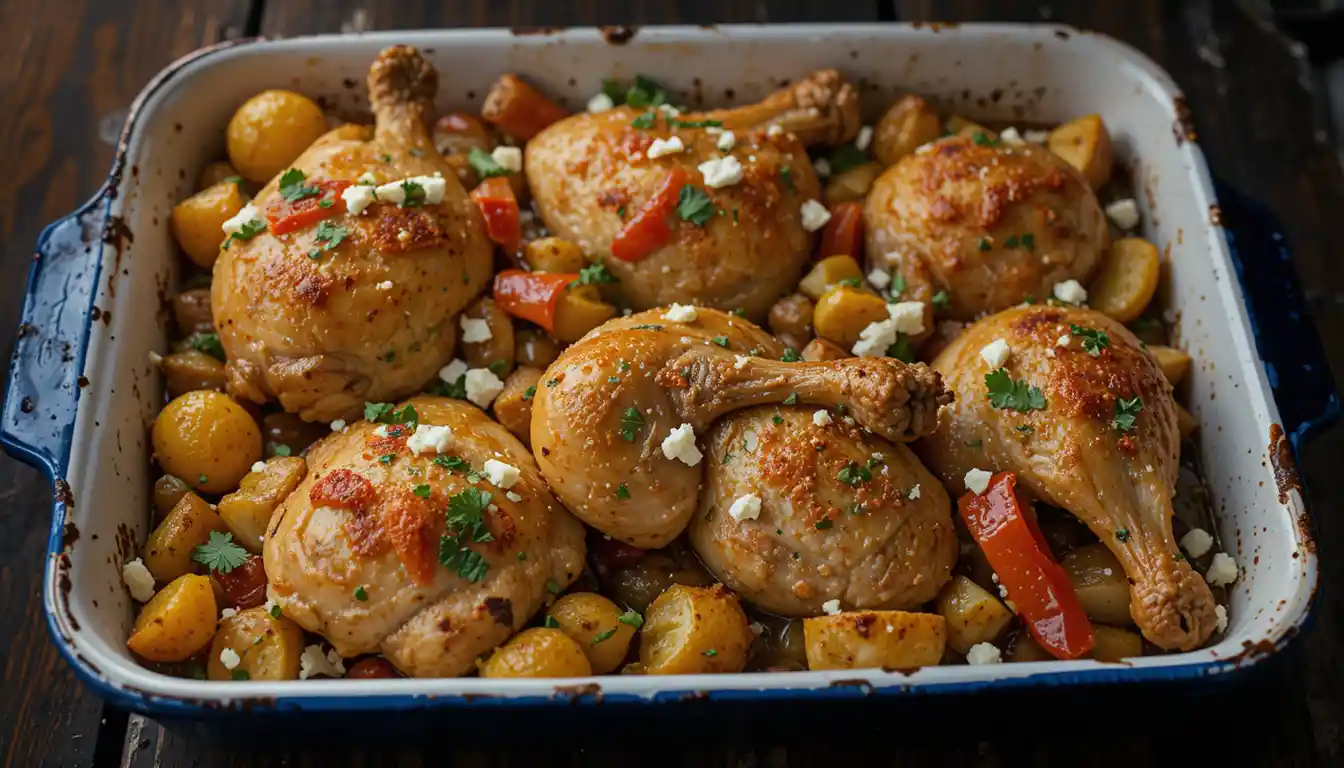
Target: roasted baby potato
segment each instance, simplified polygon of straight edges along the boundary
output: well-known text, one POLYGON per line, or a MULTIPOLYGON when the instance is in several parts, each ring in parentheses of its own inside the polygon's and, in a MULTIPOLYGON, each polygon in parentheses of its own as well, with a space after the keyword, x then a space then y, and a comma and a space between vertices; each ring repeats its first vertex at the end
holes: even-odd
POLYGON ((1103 544, 1097 543, 1077 548, 1064 555, 1060 563, 1069 576, 1084 610, 1088 617, 1094 621, 1116 625, 1127 625, 1131 623, 1129 583, 1124 570, 1115 556, 1103 544))
POLYGON ((207 269, 212 267, 218 255, 224 236, 221 228, 224 222, 236 215, 246 204, 237 184, 222 182, 197 193, 178 203, 173 209, 170 216, 170 228, 177 242, 189 259, 200 267, 207 269))
POLYGON ((158 583, 167 583, 198 568, 192 558, 195 548, 207 542, 211 531, 227 532, 224 522, 212 507, 193 492, 183 496, 164 520, 151 534, 145 546, 143 562, 158 583))
POLYGON ((489 296, 482 296, 467 307, 460 317, 469 320, 484 320, 490 332, 489 338, 481 341, 467 341, 463 330, 461 349, 462 356, 471 368, 488 368, 503 380, 514 368, 515 340, 512 319, 489 296))
POLYGON ((831 341, 844 349, 851 349, 859 339, 862 332, 868 325, 889 318, 887 302, 875 294, 847 285, 833 285, 818 301, 812 320, 818 336, 831 341))
POLYGON ((141 610, 127 643, 131 651, 148 660, 162 662, 182 661, 191 657, 208 644, 215 630, 218 611, 208 577, 188 573, 178 577, 157 593, 141 610))
POLYGON ((555 313, 553 334, 557 339, 569 343, 577 341, 589 331, 616 316, 617 311, 614 306, 602 300, 596 288, 590 285, 577 285, 566 289, 558 299, 555 313))
POLYGON ((873 140, 873 151, 882 165, 887 166, 914 152, 917 147, 941 137, 942 131, 941 121, 937 113, 927 101, 918 95, 908 94, 893 103, 876 125, 873 140))
POLYGON ((1009 662, 1027 662, 1052 661, 1056 658, 1038 644, 1025 630, 1015 636, 1006 653, 1004 659, 1009 662))
POLYGON ((520 330, 515 335, 515 360, 519 366, 533 368, 544 371, 549 365, 557 359, 562 349, 562 345, 542 331, 536 330, 520 330))
POLYGON ((611 600, 593 592, 580 592, 563 595, 549 608, 547 625, 561 630, 578 644, 587 658, 594 674, 607 674, 619 667, 626 655, 640 620, 637 614, 631 612, 623 622, 622 618, 627 615, 611 600))
POLYGON ((394 679, 403 677, 393 664, 383 657, 367 657, 349 667, 345 675, 346 679, 394 679))
POLYGON ((1172 347, 1156 345, 1148 345, 1147 350, 1156 359, 1166 378, 1174 386, 1178 385, 1188 372, 1192 362, 1191 356, 1181 350, 1172 347))
POLYGON ((530 446, 530 433, 532 410, 536 389, 542 379, 543 371, 535 368, 524 367, 516 369, 505 381, 503 389, 492 404, 495 418, 525 444, 530 446))
POLYGON ((832 176, 827 182, 822 193, 822 200, 829 208, 844 203, 861 202, 867 195, 876 179, 881 175, 883 168, 881 164, 869 162, 847 169, 832 176))
POLYGON ((238 542, 252 553, 261 553, 262 540, 274 510, 299 484, 307 474, 307 464, 303 458, 290 456, 268 459, 260 470, 250 472, 242 478, 238 490, 223 497, 218 504, 219 516, 238 542))
POLYGON ((734 594, 720 583, 710 587, 671 586, 649 606, 641 636, 639 656, 647 674, 684 674, 738 672, 744 667, 754 638, 747 617, 734 594))
POLYGON ((321 108, 306 96, 286 90, 266 90, 250 98, 238 108, 228 123, 226 136, 229 161, 245 179, 263 185, 290 166, 306 148, 327 131, 327 124, 321 108))
POLYGON ((226 161, 221 160, 208 163, 202 168, 197 180, 197 190, 203 190, 227 180, 241 181, 241 176, 235 168, 226 161))
POLYGON ((221 361, 199 350, 192 349, 181 352, 177 352, 164 356, 160 366, 164 376, 167 390, 170 397, 176 397, 191 391, 206 390, 223 391, 225 383, 225 366, 221 361))
POLYGON ((844 283, 860 286, 863 284, 863 274, 854 255, 836 255, 819 260, 802 279, 798 286, 798 291, 813 300, 818 300, 833 286, 844 283))
POLYGON ((999 599, 977 585, 966 576, 958 575, 942 589, 936 600, 936 610, 946 621, 948 644, 954 651, 964 655, 974 645, 984 642, 992 643, 1012 621, 1013 615, 999 599))
POLYGON ((1095 640, 1091 658, 1103 662, 1118 662, 1124 659, 1141 656, 1143 643, 1140 635, 1135 632, 1124 629, 1094 623, 1093 630, 1095 640))
POLYGON ((854 357, 850 351, 839 346, 833 342, 823 338, 814 338, 804 347, 801 353, 802 359, 809 362, 822 362, 854 357))
POLYGON ((802 349, 813 336, 812 320, 815 305, 811 299, 799 292, 780 299, 773 305, 769 313, 768 320, 771 332, 788 347, 798 350, 802 349))
POLYGON ((1182 439, 1186 439, 1198 429, 1199 423, 1189 411, 1178 403, 1174 403, 1177 419, 1178 430, 1182 439))
POLYGON ((495 651, 480 667, 480 676, 488 678, 531 677, 584 677, 592 675, 593 671, 584 651, 576 641, 559 629, 549 628, 533 628, 521 632, 495 651))
POLYGON ((180 292, 172 298, 173 314, 178 330, 183 333, 213 333, 211 297, 209 288, 199 288, 180 292))
POLYGON ((1091 307, 1121 322, 1130 322, 1142 315, 1156 291, 1160 274, 1160 261, 1157 248, 1143 238, 1133 237, 1119 239, 1112 243, 1108 252, 1103 255, 1100 270, 1088 288, 1088 302, 1091 307))
POLYGON ((155 520, 156 524, 166 518, 173 509, 184 496, 191 492, 190 487, 179 478, 168 474, 158 477, 153 486, 153 503, 155 510, 155 520))
POLYGON ((528 242, 524 247, 524 258, 534 271, 553 273, 577 273, 589 264, 580 246, 570 241, 556 237, 546 237, 528 242))
POLYGON ((1063 124, 1051 131, 1047 141, 1049 149, 1080 171, 1094 190, 1101 188, 1110 178, 1112 167, 1112 144, 1107 130, 1099 114, 1089 114, 1063 124))
POLYGON ((874 668, 903 669, 937 665, 942 658, 947 640, 946 622, 941 615, 898 611, 852 611, 804 619, 804 628, 808 662, 810 670, 874 668))
POLYGON ((221 621, 210 648, 207 666, 208 679, 217 681, 240 680, 298 680, 304 646, 303 632, 296 623, 285 617, 275 618, 263 608, 258 607, 242 611, 221 621), (235 664, 231 669, 225 662, 224 658, 235 664), (226 649, 238 657, 235 661, 226 649))
POLYGON ((195 489, 210 493, 223 493, 233 489, 261 456, 261 434, 256 424, 244 408, 223 393, 209 391, 194 391, 179 396, 168 403, 155 419, 151 435, 155 458, 165 471, 182 479, 195 489))
POLYGON ((440 117, 435 123, 432 134, 436 149, 443 155, 468 155, 473 148, 489 153, 494 148, 494 141, 485 125, 474 115, 461 112, 451 112, 440 117))
POLYGON ((997 133, 975 122, 961 116, 953 115, 946 122, 947 133, 963 136, 973 137, 977 134, 982 134, 987 140, 994 140, 998 138, 997 133))

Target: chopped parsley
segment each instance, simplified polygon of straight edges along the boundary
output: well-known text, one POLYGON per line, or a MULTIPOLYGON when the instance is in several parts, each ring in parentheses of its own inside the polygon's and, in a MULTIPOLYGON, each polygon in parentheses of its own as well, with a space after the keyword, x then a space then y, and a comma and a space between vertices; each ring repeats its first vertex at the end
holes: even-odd
POLYGON ((330 208, 334 207, 335 201, 329 198, 321 200, 317 205, 321 208, 330 208))
POLYGON ((849 278, 845 278, 838 281, 837 285, 852 287, 857 289, 862 287, 862 282, 860 278, 854 277, 849 278))
POLYGON ((533 399, 535 395, 537 390, 535 386, 527 387, 522 396, 522 401, 529 401, 533 399))
POLYGON ((1004 240, 1004 248, 1015 248, 1020 247, 1029 251, 1034 251, 1035 243, 1034 234, 1029 233, 1025 233, 1021 235, 1011 235, 1004 240))
POLYGON ((978 438, 974 439, 963 442, 965 446, 978 449, 982 446, 982 440, 978 438))
POLYGON ((543 627, 548 628, 559 628, 560 625, 554 616, 547 614, 543 621, 543 627))
POLYGON ((637 409, 629 406, 623 414, 620 420, 620 424, 619 431, 623 439, 629 442, 633 442, 638 432, 645 424, 645 420, 637 409))
POLYGON ((618 628, 614 627, 610 629, 600 633, 593 638, 591 644, 595 645, 610 639, 616 632, 618 628))
POLYGON ((553 595, 559 595, 562 590, 559 584, 554 581, 555 580, 548 579, 545 585, 546 590, 553 595))
POLYGON ((772 417, 772 421, 775 426, 782 424, 785 421, 779 413, 775 413, 772 417))
POLYGON ((191 348, 202 352, 221 361, 225 361, 226 356, 218 334, 213 332, 194 332, 185 339, 185 343, 191 348))
POLYGON ((306 176, 302 171, 294 168, 289 168, 280 176, 278 190, 281 196, 288 202, 293 203, 309 197, 314 197, 321 194, 321 188, 314 186, 305 186, 306 176))
POLYGON ((284 457, 288 457, 292 455, 292 449, 287 444, 273 444, 272 450, 275 456, 284 457))
POLYGON ((792 193, 797 193, 797 187, 793 177, 792 167, 785 166, 780 169, 779 174, 782 181, 787 189, 792 193))
POLYGON ((1121 432, 1128 432, 1134 428, 1137 416, 1143 409, 1141 398, 1136 396, 1130 399, 1118 398, 1115 407, 1115 415, 1111 423, 1112 427, 1121 432))
POLYGON ((870 469, 861 465, 854 461, 850 461, 837 473, 837 479, 841 482, 852 487, 871 480, 872 476, 870 469))
POLYGON ((632 330, 644 330, 663 331, 664 326, 656 324, 641 324, 632 326, 632 330))
POLYGON ((996 138, 992 138, 983 132, 978 131, 972 134, 972 140, 976 145, 983 146, 997 146, 1001 142, 996 138))
POLYGON ((648 129, 654 127, 656 120, 656 114, 651 110, 640 115, 633 119, 631 125, 636 128, 643 129, 648 129))
POLYGON ((484 579, 488 566, 483 556, 470 549, 470 544, 493 541, 493 537, 482 516, 490 503, 491 493, 477 488, 468 488, 449 498, 446 515, 447 529, 440 539, 439 550, 439 563, 471 582, 478 582, 484 579))
POLYGON ((898 298, 907 288, 907 281, 901 274, 897 273, 890 274, 891 282, 889 289, 889 294, 892 299, 898 298))
POLYGON ((589 266, 581 268, 579 272, 579 277, 571 283, 571 286, 576 285, 586 285, 613 284, 618 282, 617 278, 607 269, 603 263, 600 262, 589 266))
POLYGON ((454 470, 460 469, 470 466, 465 460, 456 456, 452 456, 438 455, 431 461, 450 472, 454 470))
POLYGON ((798 397, 796 393, 792 393, 784 399, 783 402, 784 405, 795 405, 798 401, 798 397))
POLYGON ((729 311, 730 315, 741 318, 746 318, 747 314, 746 310, 742 308, 736 308, 729 311))
POLYGON ((1004 248, 1014 248, 1018 247, 1019 243, 1019 239, 1018 235, 1010 235, 1005 239, 1004 244, 1004 248))
POLYGON ((948 307, 950 302, 950 298, 947 290, 936 292, 931 298, 931 302, 930 302, 935 309, 944 309, 948 307))
POLYGON ((691 185, 681 187, 677 209, 678 216, 683 220, 691 222, 699 226, 703 226, 711 219, 715 212, 713 202, 705 192, 691 185))
POLYGON ((516 559, 521 562, 527 560, 527 552, 519 550, 516 554, 516 559))
POLYGON ((277 604, 272 604, 271 608, 269 609, 269 613, 272 618, 276 619, 280 619, 283 614, 281 607, 277 604))
POLYGON ((555 378, 552 378, 547 380, 545 384, 547 388, 553 388, 559 383, 559 379, 555 378))
POLYGON ((511 172, 495 161, 492 155, 477 147, 472 147, 468 154, 468 162, 471 167, 482 180, 498 176, 506 176, 511 172))
POLYGON ((427 199, 427 194, 423 186, 417 182, 407 179, 401 183, 401 187, 404 193, 404 199, 401 205, 403 208, 423 206, 427 199))
POLYGON ((336 248, 344 239, 350 235, 350 230, 343 226, 335 224, 330 220, 323 220, 316 227, 315 238, 323 245, 309 253, 310 257, 316 258, 315 254, 330 251, 336 248))
MULTIPOLYGON (((623 93, 623 102, 628 105, 637 109, 657 107, 667 103, 668 99, 667 91, 655 81, 643 75, 636 74, 629 88, 623 93)), ((623 103, 613 96, 613 103, 623 103)), ((604 81, 604 93, 607 87, 604 81)))
POLYGON ((621 382, 621 377, 614 375, 607 377, 607 383, 616 384, 621 382))
POLYGON ((995 408, 1014 410, 1023 412, 1046 408, 1046 400, 1041 390, 1023 380, 1013 381, 1005 368, 1000 368, 985 375, 984 379, 991 405, 995 408))
POLYGON ((987 252, 991 250, 992 246, 991 241, 987 238, 982 237, 979 241, 978 246, 979 251, 983 252, 987 252))
POLYGON ((392 462, 395 457, 395 454, 387 454, 379 456, 378 460, 381 464, 388 465, 392 462))
POLYGON ((712 343, 725 348, 729 347, 729 341, 726 336, 720 335, 721 336, 716 336, 711 339, 712 343))
POLYGON ((791 347, 786 347, 781 357, 781 361, 790 363, 802 360, 800 353, 795 349, 791 347))
POLYGON ((221 248, 227 250, 233 240, 249 241, 258 235, 267 230, 267 226, 265 222, 257 219, 251 219, 241 225, 239 231, 229 234, 227 238, 221 243, 221 248))
POLYGON ((627 499, 631 498, 631 495, 626 484, 622 483, 618 485, 616 495, 618 499, 627 499))
POLYGON ((915 354, 910 342, 909 335, 902 333, 898 333, 896 341, 886 350, 886 356, 894 358, 906 363, 913 363, 915 360, 915 354))
POLYGON ((862 165, 868 162, 867 152, 859 149, 853 142, 836 148, 830 156, 830 163, 832 175, 837 175, 857 166, 862 165))
POLYGON ((192 560, 202 564, 212 571, 218 571, 222 573, 229 573, 235 568, 243 565, 250 557, 248 551, 233 541, 233 534, 225 532, 210 531, 208 541, 194 548, 191 555, 192 560))
POLYGON ((407 404, 398 409, 393 403, 375 402, 366 402, 364 412, 365 419, 372 422, 392 425, 405 424, 413 428, 418 425, 418 414, 414 406, 407 404))
POLYGON ((497 375, 502 375, 508 366, 508 361, 501 359, 497 359, 488 364, 487 369, 497 375))
POLYGON ((233 175, 221 179, 219 183, 229 183, 240 184, 243 182, 243 178, 237 175, 233 175))
POLYGON ((363 585, 361 585, 356 587, 353 593, 355 598, 360 601, 368 601, 368 596, 367 591, 363 585))
POLYGON ((826 518, 819 520, 815 525, 816 530, 828 530, 832 528, 834 524, 830 518, 826 518))
POLYGON ((1030 435, 1034 433, 1034 427, 1030 425, 1024 425, 1018 425, 1014 427, 1016 431, 1024 435, 1030 435))
POLYGON ((686 121, 674 119, 668 119, 669 126, 676 128, 697 128, 722 127, 722 121, 714 120, 708 120, 686 121))
POLYGON ((702 652, 702 655, 709 657, 713 657, 718 655, 717 649, 710 648, 702 652))
POLYGON ((429 498, 431 494, 431 487, 427 484, 418 484, 413 489, 414 495, 421 498, 429 498))
POLYGON ((626 610, 618 619, 619 622, 638 629, 643 626, 643 618, 640 613, 633 610, 626 610))
POLYGON ((235 681, 250 681, 250 673, 248 670, 240 669, 235 669, 231 671, 231 678, 235 681))
POLYGON ((1069 326, 1071 335, 1082 339, 1081 346, 1089 355, 1096 357, 1109 346, 1109 337, 1105 332, 1071 323, 1069 326))
POLYGON ((1128 541, 1130 534, 1127 528, 1117 528, 1114 534, 1116 539, 1122 543, 1128 541))

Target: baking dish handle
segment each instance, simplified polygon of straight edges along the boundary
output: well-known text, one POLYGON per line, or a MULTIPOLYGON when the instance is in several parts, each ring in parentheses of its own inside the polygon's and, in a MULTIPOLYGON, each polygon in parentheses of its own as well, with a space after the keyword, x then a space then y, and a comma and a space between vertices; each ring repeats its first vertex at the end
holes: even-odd
POLYGON ((101 194, 75 212, 49 225, 40 235, 30 272, 19 326, 12 353, 0 428, 0 441, 9 453, 60 478, 69 454, 79 392, 79 380, 91 323, 91 303, 98 279, 103 235, 107 229, 109 200, 101 194))
POLYGON ((1215 182, 1219 211, 1233 261, 1244 294, 1257 348, 1277 403, 1283 427, 1296 453, 1309 436, 1335 422, 1340 414, 1340 400, 1326 356, 1297 279, 1290 252, 1280 221, 1267 207, 1220 181, 1215 182))

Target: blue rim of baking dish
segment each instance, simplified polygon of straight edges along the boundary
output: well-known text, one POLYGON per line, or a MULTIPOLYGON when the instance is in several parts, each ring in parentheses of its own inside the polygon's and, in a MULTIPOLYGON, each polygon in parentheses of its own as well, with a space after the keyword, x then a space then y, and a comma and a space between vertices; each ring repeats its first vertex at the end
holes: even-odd
MULTIPOLYGON (((164 717, 197 718, 224 715, 238 708, 282 712, 345 713, 374 710, 403 712, 454 708, 539 707, 558 703, 657 704, 696 699, 727 702, 851 699, 871 696, 942 695, 1020 689, 1212 679, 1249 667, 1283 648, 1313 617, 1310 605, 1297 624, 1275 639, 1272 648, 1257 648, 1231 658, 1166 666, 1063 669, 998 679, 877 686, 870 683, 804 688, 721 689, 685 686, 648 694, 577 691, 571 695, 390 694, 319 696, 230 696, 231 704, 149 692, 112 682, 79 653, 56 619, 62 590, 70 588, 63 572, 68 489, 65 485, 97 290, 101 276, 103 247, 117 238, 111 210, 120 185, 126 150, 141 104, 186 64, 252 40, 238 40, 207 47, 170 65, 146 86, 132 106, 109 178, 100 192, 77 211, 49 225, 39 236, 11 361, 0 426, 0 442, 10 454, 42 471, 55 489, 43 590, 49 631, 61 654, 84 682, 113 705, 164 717), (88 294, 81 308, 70 300, 88 294)), ((1292 449, 1296 453, 1308 437, 1338 419, 1340 403, 1314 324, 1307 311, 1280 224, 1265 207, 1215 180, 1211 192, 1222 207, 1228 251, 1241 286, 1256 345, 1292 449)), ((1120 42, 1106 39, 1160 72, 1143 54, 1120 42)))

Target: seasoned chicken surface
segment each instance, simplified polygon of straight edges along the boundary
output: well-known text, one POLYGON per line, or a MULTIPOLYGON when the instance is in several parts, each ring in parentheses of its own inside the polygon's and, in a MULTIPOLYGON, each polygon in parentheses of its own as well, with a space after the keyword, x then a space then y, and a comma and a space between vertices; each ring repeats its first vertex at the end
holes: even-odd
MULTIPOLYGON (((969 137, 949 137, 924 146, 890 166, 875 182, 863 208, 868 266, 892 271, 904 277, 907 298, 927 302, 937 293, 945 290, 949 302, 943 314, 952 319, 968 320, 1018 304, 1032 297, 1041 301, 1051 296, 1054 284, 1075 278, 1084 284, 1093 273, 1108 241, 1107 221, 1091 188, 1077 170, 1045 148, 1029 144, 981 143, 969 137)), ((931 316, 924 327, 933 327, 931 316)))
POLYGON ((654 109, 646 119, 641 111, 623 107, 596 114, 578 114, 550 126, 526 145, 525 173, 539 213, 552 233, 579 244, 590 259, 601 258, 620 282, 611 289, 627 305, 638 310, 674 303, 696 303, 727 310, 743 309, 754 319, 763 320, 774 300, 792 291, 812 249, 813 235, 802 226, 801 205, 819 197, 819 184, 804 148, 815 144, 849 142, 859 129, 858 94, 835 70, 822 70, 750 107, 671 116, 654 109), (707 193, 716 213, 702 227, 673 213, 671 239, 635 263, 611 257, 612 241, 666 181, 673 166, 684 169, 689 184, 707 193), (741 180, 717 189, 707 187, 699 164, 721 157, 734 157, 741 165, 741 180), (654 140, 680 139, 685 150, 653 159, 648 156, 654 140), (678 127, 678 123, 697 123, 720 121, 721 127, 678 127), (649 127, 632 126, 636 118, 653 120, 649 127))
MULTIPOLYGON (((451 168, 434 149, 428 127, 438 75, 413 47, 395 46, 382 52, 369 71, 369 85, 376 126, 372 131, 346 125, 320 138, 292 164, 315 193, 289 192, 313 208, 319 194, 329 214, 279 235, 269 229, 249 240, 234 239, 215 262, 212 294, 214 324, 228 356, 228 388, 233 395, 260 403, 273 399, 306 420, 354 419, 365 401, 391 401, 417 391, 454 353, 457 314, 491 278, 491 250, 479 216, 451 168), (367 174, 380 186, 413 177, 443 177, 442 203, 408 198, 405 205, 375 201, 358 216, 349 211, 338 186, 323 182, 354 182, 367 174)), ((263 221, 268 211, 291 210, 281 188, 281 175, 266 185, 252 203, 263 221)))
POLYGON ((1019 486, 1034 498, 1069 511, 1089 527, 1118 558, 1131 582, 1133 620, 1151 642, 1165 649, 1192 650, 1207 639, 1215 627, 1215 601, 1206 583, 1181 554, 1172 532, 1172 499, 1178 474, 1179 438, 1171 389, 1156 361, 1124 326, 1091 310, 1031 306, 1006 310, 971 325, 932 362, 957 396, 938 432, 922 440, 916 449, 949 489, 965 490, 964 475, 971 469, 1016 472, 1019 486), (1011 349, 1004 367, 1010 380, 1039 388, 1045 407, 1024 411, 993 407, 985 375, 993 371, 980 351, 999 338, 1011 349), (1105 333, 1105 344, 1097 343, 1095 332, 1105 333))
POLYGON ((922 365, 907 365, 890 358, 858 358, 820 363, 779 363, 782 346, 754 324, 723 312, 701 308, 692 322, 667 320, 667 310, 655 310, 607 322, 568 349, 548 368, 536 393, 531 428, 533 450, 545 478, 562 502, 584 521, 608 535, 638 547, 654 548, 666 545, 683 530, 695 510, 703 471, 695 441, 715 420, 738 409, 761 404, 801 404, 828 408, 843 406, 857 423, 890 441, 909 441, 936 428, 939 407, 949 400, 937 373, 922 365))
POLYGON ((573 582, 583 568, 585 552, 583 527, 553 499, 527 449, 505 429, 470 404, 443 398, 419 397, 407 402, 417 411, 420 433, 405 425, 378 425, 363 420, 322 440, 309 451, 309 474, 274 514, 263 548, 269 595, 302 628, 325 636, 343 657, 379 652, 408 675, 424 677, 458 676, 472 671, 476 657, 503 642, 526 623, 548 595, 548 581, 563 587, 573 582), (486 475, 490 459, 518 469, 517 481, 498 488, 486 475), (419 444, 428 433, 426 424, 451 429, 443 452, 419 444), (448 565, 442 564, 443 550, 460 555, 448 565))
POLYGON ((718 421, 706 437, 707 478, 690 531, 690 539, 705 565, 739 595, 771 613, 786 616, 820 615, 823 603, 836 598, 843 609, 913 609, 933 599, 950 577, 958 552, 947 493, 907 447, 888 442, 838 415, 822 426, 814 422, 815 407, 754 407, 718 421))

